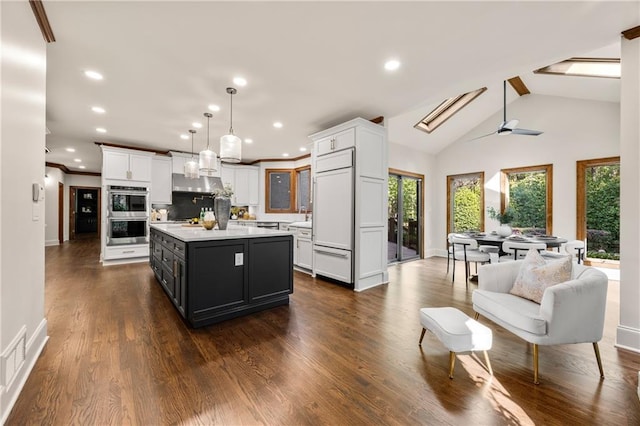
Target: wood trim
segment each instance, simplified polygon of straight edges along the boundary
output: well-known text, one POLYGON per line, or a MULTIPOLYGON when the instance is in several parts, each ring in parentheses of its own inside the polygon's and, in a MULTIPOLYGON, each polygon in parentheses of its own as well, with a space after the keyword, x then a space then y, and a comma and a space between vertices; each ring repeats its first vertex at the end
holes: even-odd
POLYGON ((295 202, 296 184, 295 180, 296 175, 294 169, 265 169, 265 213, 297 213, 295 209, 295 202), (284 210, 276 210, 270 208, 270 173, 289 173, 290 177, 290 190, 289 188, 290 209, 284 210))
POLYGON ((94 141, 95 145, 104 146, 116 148, 129 149, 153 153, 161 155, 170 155, 170 150, 159 150, 152 148, 134 146, 130 146, 121 144, 112 143, 108 142, 94 141))
POLYGON ((297 161, 311 156, 311 154, 305 154, 298 157, 290 158, 285 158, 261 159, 246 163, 242 163, 242 164, 249 165, 253 165, 258 164, 262 162, 286 162, 297 161))
POLYGON ((41 0, 29 0, 29 3, 33 12, 44 39, 47 43, 51 43, 56 41, 51 27, 43 4, 41 0))
MULTIPOLYGON (((446 217, 446 233, 447 235, 452 232, 451 225, 452 220, 451 220, 453 212, 452 209, 451 189, 451 184, 455 179, 470 176, 477 175, 482 188, 481 193, 480 220, 480 231, 484 232, 485 228, 485 206, 484 185, 485 179, 484 170, 479 172, 474 172, 452 175, 447 175, 446 186, 447 184, 446 193, 447 210, 446 217)), ((444 245, 448 244, 448 240, 444 245)))
POLYGON ((99 177, 101 176, 101 173, 93 172, 75 171, 68 169, 65 165, 57 163, 47 162, 45 162, 45 166, 50 167, 57 168, 63 171, 65 174, 76 175, 94 176, 99 177))
POLYGON ((640 37, 640 26, 637 26, 626 30, 621 33, 624 38, 628 40, 632 40, 636 38, 640 37))
POLYGON ((64 240, 64 185, 62 182, 58 182, 58 240, 59 244, 63 244, 64 240))
POLYGON ((500 211, 503 212, 508 204, 508 174, 515 173, 522 173, 540 171, 544 171, 546 175, 546 232, 551 235, 553 231, 553 164, 547 164, 545 165, 532 166, 504 169, 500 170, 500 194, 501 202, 500 211))
POLYGON ((587 168, 595 166, 616 165, 620 165, 620 156, 615 157, 611 157, 587 160, 580 160, 576 161, 576 239, 586 241, 587 236, 586 213, 586 184, 585 177, 587 168))
POLYGON ((384 116, 379 116, 377 117, 369 120, 369 121, 376 124, 382 124, 384 121, 384 116))
POLYGON ((507 80, 513 88, 518 94, 520 96, 530 94, 529 90, 525 84, 519 76, 517 76, 507 80))
POLYGON ((419 228, 420 226, 419 245, 419 257, 424 260, 424 248, 425 244, 424 237, 424 225, 426 220, 424 212, 425 194, 425 179, 423 174, 416 173, 394 168, 388 168, 388 174, 391 174, 403 176, 420 180, 420 195, 419 193, 420 198, 419 213, 420 219, 419 228))

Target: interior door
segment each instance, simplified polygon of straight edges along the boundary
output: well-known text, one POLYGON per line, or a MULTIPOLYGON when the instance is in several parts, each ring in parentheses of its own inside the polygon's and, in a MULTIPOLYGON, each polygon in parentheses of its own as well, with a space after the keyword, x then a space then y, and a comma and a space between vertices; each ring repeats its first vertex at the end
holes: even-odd
POLYGON ((423 219, 422 215, 422 178, 413 176, 389 173, 388 228, 388 262, 402 261, 417 258, 421 256, 423 219))

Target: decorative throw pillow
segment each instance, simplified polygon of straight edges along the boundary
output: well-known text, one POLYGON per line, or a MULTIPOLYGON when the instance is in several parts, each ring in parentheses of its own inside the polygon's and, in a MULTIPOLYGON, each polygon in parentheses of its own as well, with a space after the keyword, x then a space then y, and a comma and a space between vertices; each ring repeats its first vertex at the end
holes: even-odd
POLYGON ((572 271, 572 261, 570 256, 560 260, 545 261, 545 260, 536 249, 530 249, 525 257, 510 293, 533 301, 540 304, 545 289, 551 286, 570 280, 572 271))

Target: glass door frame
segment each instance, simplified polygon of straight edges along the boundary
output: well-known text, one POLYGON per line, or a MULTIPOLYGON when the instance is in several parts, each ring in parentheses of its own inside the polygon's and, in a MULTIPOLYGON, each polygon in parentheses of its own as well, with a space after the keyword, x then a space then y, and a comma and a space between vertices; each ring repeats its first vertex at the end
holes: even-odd
POLYGON ((388 170, 389 180, 392 176, 399 177, 398 194, 398 213, 397 224, 402 224, 404 220, 403 215, 404 213, 401 207, 402 193, 402 182, 403 178, 416 181, 417 187, 417 222, 418 226, 417 233, 417 254, 408 258, 403 258, 402 253, 403 241, 402 226, 397 226, 396 234, 397 246, 396 257, 393 259, 387 259, 388 263, 393 263, 419 259, 424 258, 424 193, 424 175, 397 169, 389 168, 388 170))

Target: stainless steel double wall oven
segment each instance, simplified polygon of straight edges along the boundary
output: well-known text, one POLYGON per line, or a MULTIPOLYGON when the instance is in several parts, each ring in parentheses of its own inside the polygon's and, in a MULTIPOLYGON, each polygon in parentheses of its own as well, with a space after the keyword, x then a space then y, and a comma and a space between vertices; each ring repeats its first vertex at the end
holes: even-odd
POLYGON ((107 186, 108 208, 107 219, 108 223, 107 232, 107 246, 116 246, 148 243, 149 239, 149 193, 148 188, 144 187, 116 186, 107 186))

